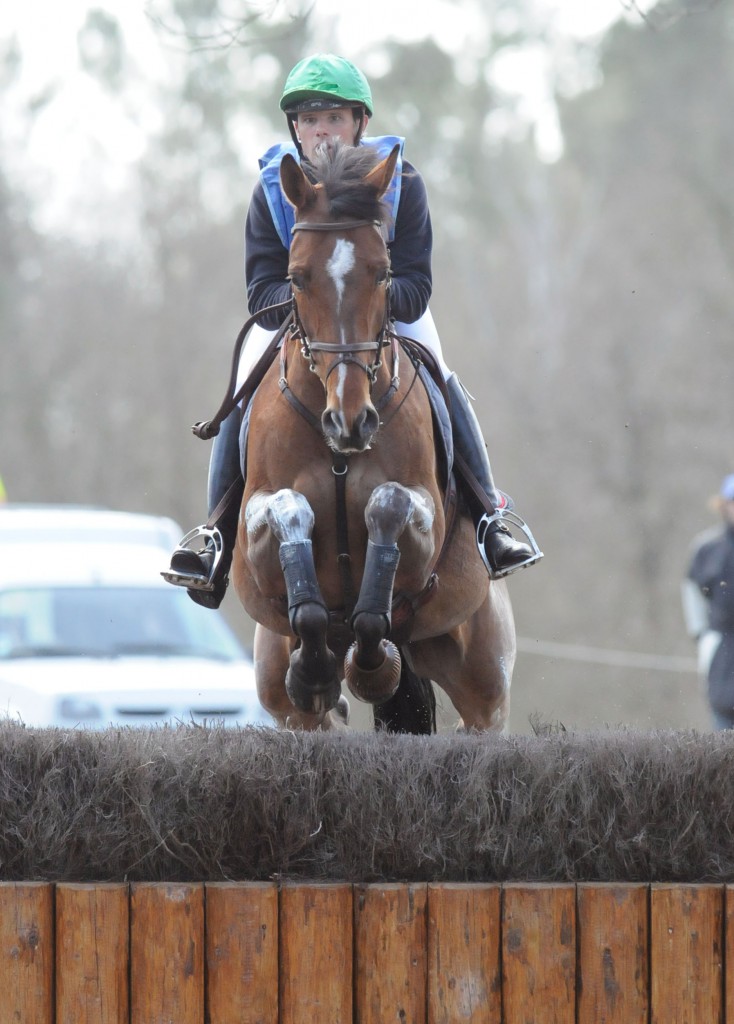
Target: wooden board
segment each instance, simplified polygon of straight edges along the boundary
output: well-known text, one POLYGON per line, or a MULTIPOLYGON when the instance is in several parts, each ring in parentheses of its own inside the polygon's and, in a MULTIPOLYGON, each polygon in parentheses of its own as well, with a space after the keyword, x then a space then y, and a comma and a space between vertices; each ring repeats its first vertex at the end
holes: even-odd
POLYGON ((510 883, 503 886, 502 938, 503 990, 504 1024, 575 1024, 576 931, 575 926, 575 887, 571 885, 534 884, 530 885, 510 883))
POLYGON ((651 931, 651 1024, 696 1024, 700 1021, 709 1024, 720 1024, 723 1020, 723 932, 724 888, 720 885, 690 885, 652 884, 650 895, 651 931))
POLYGON ((204 1018, 204 912, 203 885, 199 883, 134 883, 131 888, 131 1018, 134 1024, 201 1024, 204 1018))
POLYGON ((725 987, 724 998, 725 1010, 724 1019, 728 1022, 734 1022, 734 885, 726 885, 725 890, 725 902, 724 906, 725 920, 724 925, 725 963, 729 964, 725 972, 725 987))
POLYGON ((352 886, 346 883, 284 885, 280 893, 279 945, 280 949, 280 1024, 349 1024, 352 1020, 352 958, 353 936, 352 909, 352 886))
POLYGON ((427 955, 426 932, 427 888, 425 884, 408 884, 355 885, 355 994, 356 1020, 361 1024, 384 1024, 394 1021, 404 1024, 423 1024, 426 1018, 427 955))
POLYGON ((499 884, 444 884, 428 884, 428 1024, 490 1024, 501 1020, 500 931, 501 891, 499 884))
POLYGON ((588 883, 577 886, 578 979, 578 1024, 648 1024, 649 993, 648 922, 648 886, 643 884, 633 885, 588 883))
POLYGON ((279 1024, 278 989, 278 887, 273 883, 237 883, 208 883, 205 888, 206 912, 207 1018, 215 1024, 279 1024))
POLYGON ((129 894, 127 884, 58 884, 56 890, 56 1024, 129 1024, 129 894))
POLYGON ((53 1024, 54 1013, 53 998, 54 948, 53 885, 46 883, 2 882, 0 886, 0 1024, 53 1024))

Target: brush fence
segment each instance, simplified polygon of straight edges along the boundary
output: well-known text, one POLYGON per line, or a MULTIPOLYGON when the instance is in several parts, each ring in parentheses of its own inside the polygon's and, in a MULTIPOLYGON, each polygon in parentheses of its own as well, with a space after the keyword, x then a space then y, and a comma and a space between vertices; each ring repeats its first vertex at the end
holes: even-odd
POLYGON ((0 1024, 337 1024, 427 1024, 471 1022, 596 1024, 614 1022, 656 1024, 734 1022, 734 886, 649 884, 380 884, 160 883, 96 884, 2 883, 0 887, 0 1024))

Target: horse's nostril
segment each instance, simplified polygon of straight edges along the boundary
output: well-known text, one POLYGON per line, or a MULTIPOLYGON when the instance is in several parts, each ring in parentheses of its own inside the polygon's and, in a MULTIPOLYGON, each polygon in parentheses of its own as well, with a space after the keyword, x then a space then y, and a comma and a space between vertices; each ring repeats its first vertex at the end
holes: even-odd
POLYGON ((326 409, 322 415, 322 428, 326 437, 335 438, 346 432, 343 415, 339 411, 326 409))
POLYGON ((322 429, 325 436, 340 447, 344 447, 355 450, 365 450, 379 426, 379 417, 375 409, 370 406, 365 406, 350 422, 342 410, 325 410, 321 417, 322 429))
POLYGON ((361 437, 367 439, 371 438, 377 430, 379 426, 379 417, 376 411, 371 405, 364 408, 355 421, 355 432, 361 437))

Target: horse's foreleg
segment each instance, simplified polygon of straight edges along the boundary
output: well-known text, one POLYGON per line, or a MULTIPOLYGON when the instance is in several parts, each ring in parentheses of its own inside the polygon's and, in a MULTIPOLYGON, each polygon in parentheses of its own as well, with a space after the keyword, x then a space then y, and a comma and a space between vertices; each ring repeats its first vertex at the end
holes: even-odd
POLYGON ((325 713, 311 714, 296 709, 287 694, 284 681, 288 670, 293 642, 292 638, 271 632, 258 623, 255 630, 254 645, 254 660, 258 697, 262 705, 274 719, 278 727, 295 730, 334 729, 345 729, 348 723, 349 707, 346 698, 342 696, 334 709, 325 713))
POLYGON ((418 547, 418 564, 427 565, 433 550, 432 527, 435 511, 432 499, 423 489, 409 489, 393 481, 378 486, 372 494, 365 510, 368 538, 365 568, 360 592, 351 620, 355 641, 345 658, 345 677, 350 690, 358 699, 372 703, 380 703, 393 696, 399 684, 401 668, 400 654, 394 644, 386 639, 391 623, 390 616, 394 583, 401 555, 397 542, 410 527, 406 542, 413 562, 418 547))
POLYGON ((314 518, 312 509, 303 495, 293 490, 282 490, 272 494, 258 494, 249 500, 246 511, 248 538, 252 558, 255 553, 259 534, 266 525, 278 543, 278 557, 285 581, 291 630, 301 642, 291 655, 285 683, 287 693, 296 710, 309 715, 324 715, 337 705, 341 694, 341 685, 335 656, 326 643, 329 614, 317 580, 311 542, 314 518))

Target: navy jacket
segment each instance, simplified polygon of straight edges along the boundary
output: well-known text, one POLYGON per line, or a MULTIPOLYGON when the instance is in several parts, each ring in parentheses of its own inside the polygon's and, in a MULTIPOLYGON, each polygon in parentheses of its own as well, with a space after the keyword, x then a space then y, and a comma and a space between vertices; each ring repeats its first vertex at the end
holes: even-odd
MULTIPOLYGON (((401 191, 395 226, 395 239, 389 245, 393 278, 390 297, 391 316, 396 321, 411 323, 419 319, 426 311, 432 290, 431 262, 432 248, 432 229, 425 185, 421 175, 405 160, 401 191)), ((289 254, 280 239, 272 218, 262 184, 259 180, 254 189, 247 216, 245 232, 245 269, 249 312, 253 314, 269 305, 288 300, 292 292, 287 277, 289 254)), ((275 330, 286 317, 287 309, 262 318, 259 323, 267 329, 275 330)))
POLYGON ((712 538, 705 540, 695 551, 690 564, 688 575, 698 586, 709 604, 710 629, 724 633, 734 633, 734 528, 727 527, 712 538))

